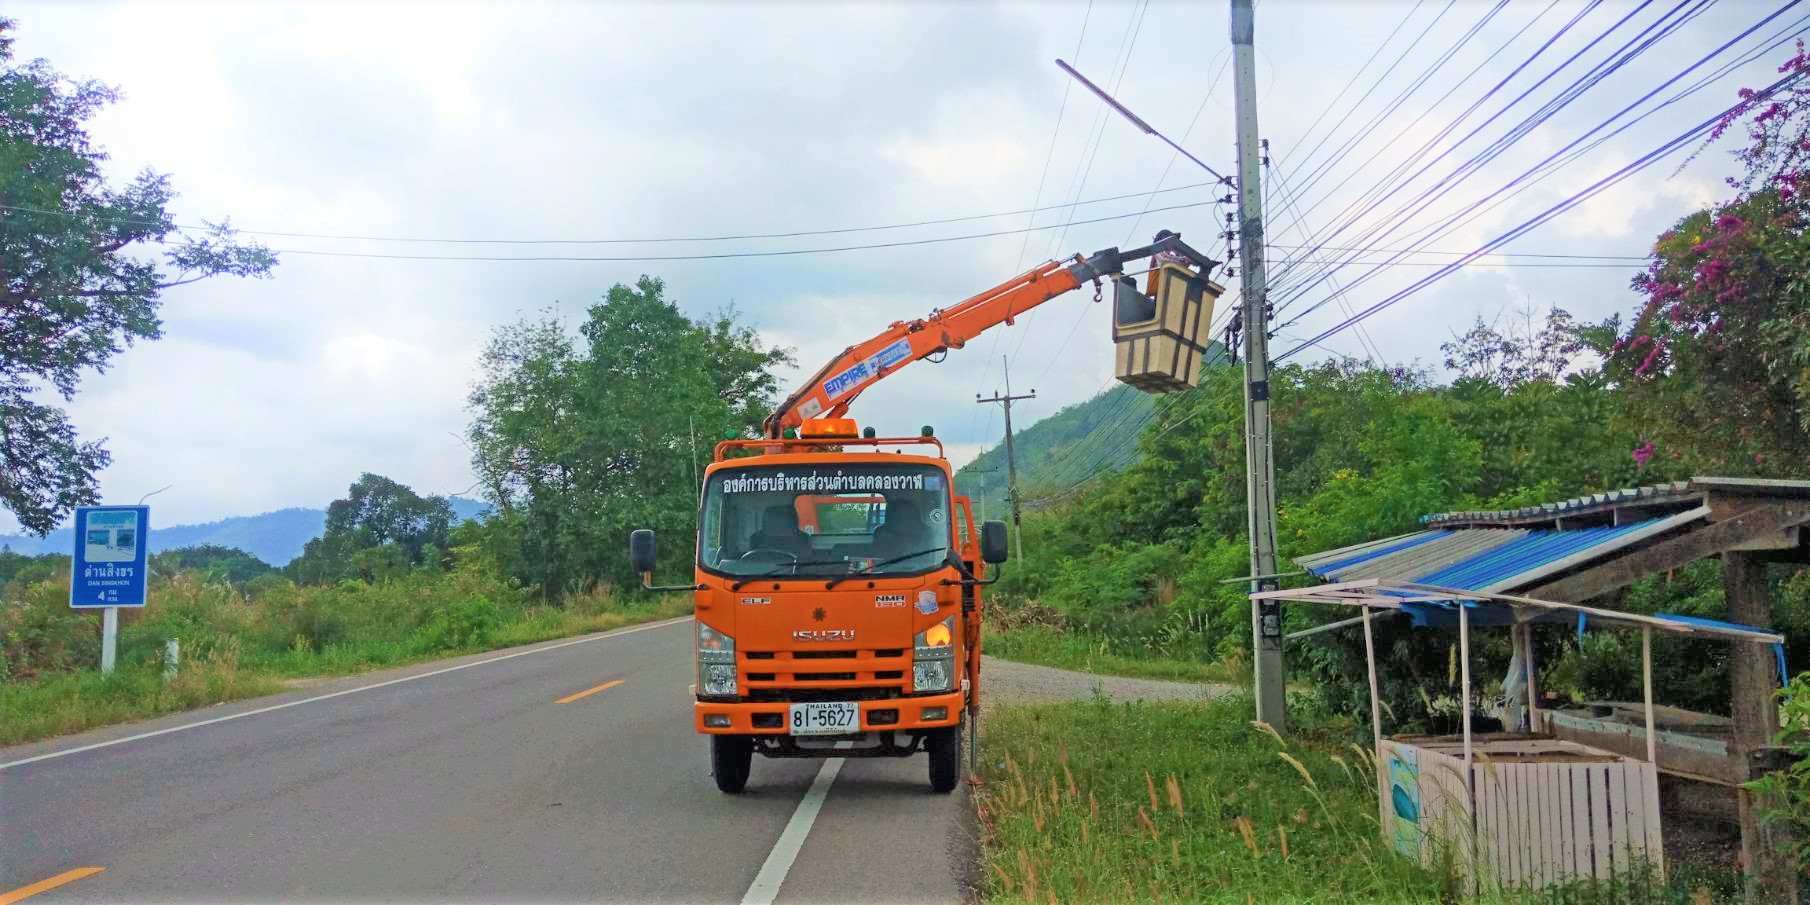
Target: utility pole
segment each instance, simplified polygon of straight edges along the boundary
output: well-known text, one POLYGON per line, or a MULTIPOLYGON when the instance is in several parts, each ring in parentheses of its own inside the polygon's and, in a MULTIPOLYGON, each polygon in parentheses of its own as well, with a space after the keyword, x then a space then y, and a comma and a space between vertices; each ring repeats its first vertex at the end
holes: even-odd
POLYGON ((1016 556, 1021 563, 1023 559, 1022 528, 1020 498, 1016 478, 1015 457, 1011 416, 1012 402, 1036 398, 1035 389, 1026 395, 1012 396, 1009 379, 1009 361, 1002 357, 1008 369, 1005 373, 1005 394, 984 398, 977 394, 977 404, 1002 403, 1004 412, 1008 483, 1008 497, 1015 538, 1016 556))
MULTIPOLYGON (((1246 398, 1247 498, 1253 592, 1277 588, 1274 482, 1270 426, 1267 338, 1268 321, 1261 185, 1261 156, 1256 107, 1253 0, 1231 0, 1231 38, 1234 48, 1234 76, 1238 177, 1238 221, 1242 264, 1243 334, 1246 398)), ((1274 601, 1252 601, 1256 717, 1281 732, 1286 726, 1280 603, 1274 601)))

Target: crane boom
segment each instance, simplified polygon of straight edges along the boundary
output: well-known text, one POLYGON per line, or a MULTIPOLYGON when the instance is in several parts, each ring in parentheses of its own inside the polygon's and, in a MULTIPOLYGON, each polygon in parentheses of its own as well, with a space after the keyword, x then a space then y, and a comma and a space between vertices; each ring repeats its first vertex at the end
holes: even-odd
POLYGON ((1165 252, 1176 254, 1209 271, 1216 263, 1182 243, 1179 235, 1164 232, 1153 244, 1125 252, 1112 248, 1062 261, 1049 261, 951 307, 932 311, 926 318, 895 322, 876 336, 848 348, 827 363, 777 408, 764 424, 764 435, 774 440, 809 418, 840 417, 866 388, 914 361, 961 347, 995 325, 1012 324, 1019 315, 1083 285, 1121 273, 1125 263, 1165 252))

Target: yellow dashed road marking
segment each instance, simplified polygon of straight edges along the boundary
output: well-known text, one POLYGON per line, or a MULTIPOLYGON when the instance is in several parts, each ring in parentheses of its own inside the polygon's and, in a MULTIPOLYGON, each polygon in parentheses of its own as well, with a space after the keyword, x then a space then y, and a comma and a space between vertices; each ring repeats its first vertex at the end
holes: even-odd
POLYGON ((11 905, 68 883, 97 874, 106 869, 101 867, 84 867, 74 869, 0 895, 0 905, 11 905))
MULTIPOLYGON (((556 704, 567 704, 622 684, 626 680, 615 680, 566 696, 555 701, 556 704)), ((0 901, 0 905, 6 905, 4 901, 0 901)))

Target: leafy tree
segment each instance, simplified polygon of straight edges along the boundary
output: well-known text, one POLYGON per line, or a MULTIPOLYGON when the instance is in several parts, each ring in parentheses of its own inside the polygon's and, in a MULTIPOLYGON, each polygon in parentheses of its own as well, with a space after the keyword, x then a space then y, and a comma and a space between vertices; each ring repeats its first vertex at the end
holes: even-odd
POLYGON ((177 229, 165 206, 175 197, 167 176, 146 169, 122 188, 108 187, 100 170, 107 153, 92 144, 84 124, 102 108, 118 99, 117 90, 93 81, 67 79, 42 60, 13 63, 11 20, 0 17, 0 502, 31 532, 46 534, 75 506, 96 501, 95 474, 111 461, 101 441, 81 441, 64 411, 33 398, 46 386, 69 401, 86 369, 101 371, 125 345, 160 337, 159 298, 163 289, 220 274, 266 277, 277 260, 259 243, 239 243, 226 224, 210 225, 204 237, 186 235, 154 257, 138 253, 138 246, 165 243, 177 229))
POLYGON ((1531 306, 1521 312, 1521 329, 1499 330, 1496 324, 1487 324, 1479 317, 1468 331, 1441 345, 1445 366, 1459 374, 1461 380, 1487 383, 1505 389, 1533 381, 1558 382, 1586 347, 1569 312, 1556 307, 1549 309, 1543 321, 1536 326, 1531 306))
MULTIPOLYGON (((1656 239, 1648 269, 1632 281, 1646 301, 1611 347, 1609 373, 1626 390, 1628 422, 1642 434, 1635 454, 1643 463, 1654 457, 1720 473, 1801 474, 1810 459, 1810 261, 1810 196, 1810 82, 1800 79, 1773 93, 1742 90, 1742 103, 1730 112, 1715 133, 1744 124, 1747 143, 1734 153, 1746 173, 1728 181, 1736 194, 1728 201, 1687 216, 1656 239)), ((1779 69, 1791 77, 1810 73, 1810 60, 1800 40, 1797 54, 1779 69)))
POLYGON ((408 487, 384 476, 366 473, 349 487, 348 496, 329 504, 323 535, 305 544, 303 554, 287 568, 293 578, 304 583, 334 582, 355 575, 374 580, 389 578, 410 567, 439 566, 447 544, 453 518, 452 506, 444 496, 421 496, 408 487))
MULTIPOLYGON (((510 572, 551 598, 602 580, 632 581, 622 551, 627 532, 640 526, 662 529, 672 538, 689 537, 695 528, 696 482, 716 438, 755 431, 776 400, 776 367, 793 362, 789 350, 770 347, 730 309, 704 321, 691 321, 666 296, 663 282, 644 276, 633 286, 613 285, 602 303, 592 306, 576 340, 555 317, 526 320, 497 330, 482 359, 482 374, 469 399, 474 418, 468 432, 475 467, 500 515, 484 530, 490 555, 506 562, 510 572)), ((676 558, 689 544, 668 542, 664 548, 676 558)))
POLYGON ((153 554, 150 559, 151 572, 160 575, 169 575, 183 571, 200 573, 211 579, 221 579, 236 585, 274 571, 272 566, 246 552, 236 548, 210 544, 178 548, 153 554))

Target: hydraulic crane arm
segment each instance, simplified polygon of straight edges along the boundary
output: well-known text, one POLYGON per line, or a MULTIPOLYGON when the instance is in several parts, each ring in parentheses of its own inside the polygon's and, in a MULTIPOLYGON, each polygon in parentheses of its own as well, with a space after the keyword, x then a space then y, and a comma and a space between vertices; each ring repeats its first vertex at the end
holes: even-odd
POLYGON ((997 324, 1011 324, 1024 312, 1077 288, 1123 272, 1124 264, 1163 252, 1176 254, 1209 271, 1217 263, 1184 244, 1178 234, 1166 233, 1151 245, 1123 252, 1115 247, 1065 261, 1050 261, 949 308, 935 310, 927 318, 895 322, 878 335, 842 351, 786 399, 764 423, 764 435, 779 440, 784 432, 813 417, 841 417, 863 390, 913 361, 964 347, 966 343, 997 324))

